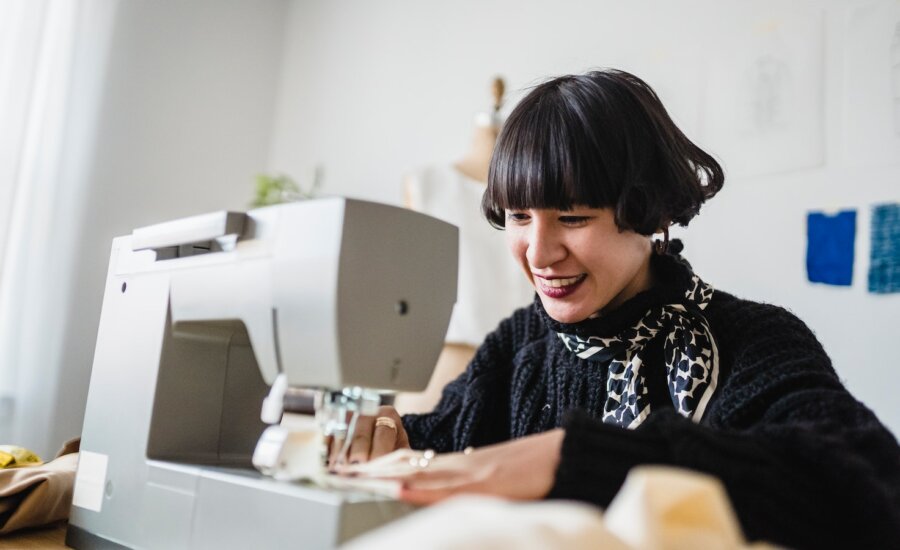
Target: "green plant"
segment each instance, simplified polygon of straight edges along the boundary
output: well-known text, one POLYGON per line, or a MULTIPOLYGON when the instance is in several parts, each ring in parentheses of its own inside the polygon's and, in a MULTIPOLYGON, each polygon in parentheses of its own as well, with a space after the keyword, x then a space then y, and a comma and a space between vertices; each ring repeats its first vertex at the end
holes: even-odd
POLYGON ((304 190, 292 177, 285 175, 279 175, 261 174, 256 177, 256 193, 250 207, 259 207, 314 198, 320 183, 318 171, 309 190, 304 190))

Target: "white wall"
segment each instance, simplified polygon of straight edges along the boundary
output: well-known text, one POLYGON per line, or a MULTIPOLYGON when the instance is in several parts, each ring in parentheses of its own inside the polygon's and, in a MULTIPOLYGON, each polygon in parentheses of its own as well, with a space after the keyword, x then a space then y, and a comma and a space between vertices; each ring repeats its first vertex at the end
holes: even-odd
POLYGON ((892 344, 900 334, 900 295, 876 296, 866 292, 869 205, 900 200, 900 139, 887 125, 893 118, 889 81, 890 43, 900 4, 895 1, 812 0, 791 2, 718 0, 621 2, 568 0, 553 2, 506 0, 433 3, 410 0, 326 2, 292 1, 269 167, 302 176, 320 162, 325 168, 325 192, 398 203, 403 172, 426 163, 451 161, 467 148, 472 114, 489 106, 489 79, 502 73, 512 91, 510 107, 527 86, 549 76, 606 65, 634 71, 653 85, 687 134, 719 156, 730 174, 724 189, 684 235, 687 256, 707 282, 743 297, 785 305, 805 320, 818 335, 850 389, 896 432, 900 432, 900 408, 889 391, 900 386, 900 371, 892 344), (850 289, 809 285, 805 275, 805 216, 808 209, 859 208, 854 283, 850 289))
POLYGON ((25 403, 17 415, 23 425, 15 441, 51 457, 63 440, 80 434, 111 240, 140 226, 216 209, 246 209, 254 190, 254 176, 266 169, 281 58, 286 3, 279 0, 192 0, 188 2, 159 2, 151 0, 131 0, 118 3, 100 109, 93 124, 93 154, 87 159, 85 195, 63 207, 81 210, 80 222, 65 241, 72 243, 73 266, 65 266, 68 277, 53 277, 52 284, 67 285, 68 299, 57 305, 64 329, 62 353, 49 364, 29 366, 30 373, 40 372, 47 389, 46 403, 25 403), (45 407, 53 413, 35 409, 45 407))
MULTIPOLYGON (((41 360, 27 368, 32 385, 47 384, 44 399, 22 404, 15 441, 50 455, 64 439, 80 432, 111 238, 141 225, 220 208, 244 209, 252 196, 253 176, 266 168, 305 177, 317 163, 325 165, 325 192, 400 203, 402 174, 416 166, 453 160, 468 147, 473 113, 489 107, 489 82, 496 73, 505 76, 511 92, 507 112, 528 86, 549 76, 607 65, 631 70, 651 82, 686 133, 721 157, 730 174, 724 190, 686 232, 687 254, 701 275, 716 286, 745 297, 786 305, 807 321, 819 336, 848 386, 896 432, 900 431, 900 408, 888 392, 900 386, 900 374, 892 348, 900 322, 900 297, 867 294, 868 208, 874 202, 900 201, 900 139, 891 125, 888 38, 900 5, 896 0, 721 1, 465 0, 444 3, 407 0, 320 2, 277 0, 195 0, 176 2, 118 1, 99 110, 75 114, 84 130, 69 137, 72 157, 93 150, 85 159, 62 162, 88 192, 65 202, 77 221, 58 230, 64 253, 39 283, 61 297, 54 321, 29 318, 38 342, 43 328, 63 327, 58 344, 32 356, 41 360), (853 288, 811 286, 804 280, 805 214, 811 208, 859 207, 856 268, 853 288), (780 95, 771 96, 766 79, 772 77, 780 95), (764 74, 753 70, 765 58, 764 74)), ((91 95, 90 85, 74 82, 75 93, 91 95)))

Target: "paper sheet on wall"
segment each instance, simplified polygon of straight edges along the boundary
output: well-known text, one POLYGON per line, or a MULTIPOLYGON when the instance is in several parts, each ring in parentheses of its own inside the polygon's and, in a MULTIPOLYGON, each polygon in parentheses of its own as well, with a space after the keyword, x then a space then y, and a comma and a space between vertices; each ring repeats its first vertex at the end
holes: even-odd
POLYGON ((866 3, 855 8, 850 12, 846 22, 844 40, 844 88, 843 99, 844 127, 842 132, 844 153, 851 164, 896 163, 900 158, 900 0, 883 1, 866 3))
POLYGON ((711 40, 701 126, 701 140, 723 163, 727 172, 733 176, 750 176, 775 173, 821 165, 824 159, 823 106, 824 11, 814 8, 774 10, 762 16, 758 8, 748 5, 729 14, 728 20, 718 22, 711 40))

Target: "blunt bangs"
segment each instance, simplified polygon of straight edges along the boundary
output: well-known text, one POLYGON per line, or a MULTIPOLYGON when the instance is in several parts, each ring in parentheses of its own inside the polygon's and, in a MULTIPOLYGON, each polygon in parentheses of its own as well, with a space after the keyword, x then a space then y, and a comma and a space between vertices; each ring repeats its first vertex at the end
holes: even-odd
POLYGON ((684 136, 670 118, 653 90, 639 78, 622 71, 605 70, 559 77, 536 86, 515 108, 498 136, 488 173, 488 185, 482 200, 482 212, 493 227, 504 228, 506 209, 546 209, 570 210, 577 206, 614 208, 617 226, 649 235, 673 223, 687 225, 704 201, 716 194, 724 182, 724 175, 718 163, 684 136))
POLYGON ((491 224, 498 228, 504 227, 506 209, 542 208, 570 210, 579 205, 597 208, 615 206, 617 191, 607 180, 604 162, 598 155, 594 137, 587 132, 582 119, 587 114, 578 109, 573 112, 560 90, 548 90, 557 86, 556 80, 540 85, 520 103, 506 122, 497 140, 489 171, 488 184, 482 203, 483 213, 491 224))

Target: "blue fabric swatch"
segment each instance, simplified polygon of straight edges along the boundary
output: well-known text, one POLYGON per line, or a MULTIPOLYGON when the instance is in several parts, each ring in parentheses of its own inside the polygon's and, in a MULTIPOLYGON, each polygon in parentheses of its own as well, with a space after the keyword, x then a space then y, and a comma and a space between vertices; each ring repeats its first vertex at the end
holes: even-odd
POLYGON ((806 262, 808 279, 812 282, 843 286, 850 286, 852 282, 856 227, 856 210, 846 210, 832 216, 818 212, 810 212, 807 217, 807 233, 808 241, 806 262))
POLYGON ((868 281, 869 291, 875 293, 891 293, 900 291, 900 203, 875 205, 872 210, 871 229, 871 251, 868 281))

